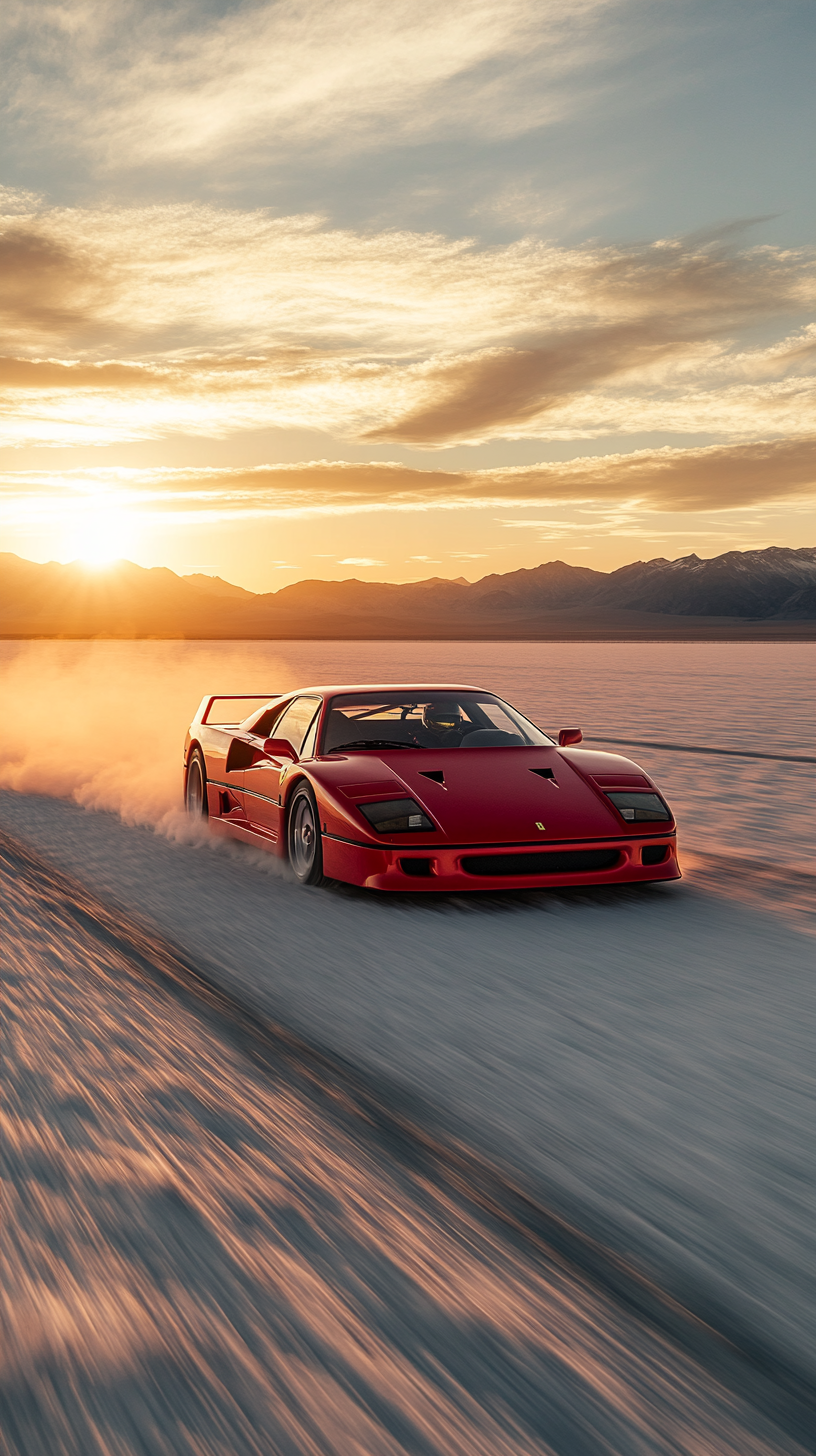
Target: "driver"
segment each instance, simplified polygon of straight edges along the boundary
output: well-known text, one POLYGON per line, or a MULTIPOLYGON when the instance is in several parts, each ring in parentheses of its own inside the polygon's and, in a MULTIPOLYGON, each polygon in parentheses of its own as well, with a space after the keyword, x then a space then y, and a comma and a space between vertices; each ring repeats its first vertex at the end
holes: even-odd
POLYGON ((457 746, 461 743, 464 720, 457 703, 453 702, 428 703, 423 709, 422 718, 423 726, 435 741, 427 746, 457 746))

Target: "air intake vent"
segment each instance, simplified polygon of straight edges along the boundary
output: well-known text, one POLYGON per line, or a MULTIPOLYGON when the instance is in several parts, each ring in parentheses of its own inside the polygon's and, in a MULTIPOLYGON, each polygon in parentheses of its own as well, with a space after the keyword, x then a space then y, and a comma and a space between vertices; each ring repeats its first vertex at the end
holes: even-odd
POLYGON ((421 775, 432 781, 444 786, 444 774, 442 770, 430 770, 428 771, 420 771, 421 775))
POLYGON ((537 876, 555 874, 582 873, 610 869, 619 862, 620 856, 618 850, 554 851, 510 854, 497 854, 467 857, 462 860, 462 868, 471 875, 497 877, 537 876))
POLYGON ((412 877, 430 877, 432 873, 432 861, 428 858, 420 858, 404 858, 400 860, 400 867, 403 873, 412 877))
POLYGON ((555 776, 553 770, 550 768, 534 768, 529 770, 543 779, 555 781, 555 776))

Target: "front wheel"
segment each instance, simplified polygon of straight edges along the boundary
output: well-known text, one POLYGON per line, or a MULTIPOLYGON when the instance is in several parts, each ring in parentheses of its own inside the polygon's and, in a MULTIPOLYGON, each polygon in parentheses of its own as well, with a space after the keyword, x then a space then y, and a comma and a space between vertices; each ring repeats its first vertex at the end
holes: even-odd
POLYGON ((322 847, 317 808, 314 795, 309 785, 304 785, 295 791, 288 813, 288 826, 287 837, 289 862, 297 879, 304 885, 319 885, 323 879, 322 866, 322 847))
POLYGON ((191 818, 198 819, 207 817, 208 812, 206 786, 206 774, 203 758, 199 750, 195 749, 191 756, 188 767, 185 797, 186 809, 191 818))

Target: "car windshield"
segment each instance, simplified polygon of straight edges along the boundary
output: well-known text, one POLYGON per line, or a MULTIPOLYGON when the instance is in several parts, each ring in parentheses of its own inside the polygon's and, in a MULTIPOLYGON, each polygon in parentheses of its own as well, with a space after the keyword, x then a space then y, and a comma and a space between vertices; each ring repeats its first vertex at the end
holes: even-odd
POLYGON ((552 740, 515 710, 490 694, 477 692, 420 693, 397 689, 380 693, 358 693, 339 695, 331 700, 326 717, 321 751, 325 753, 368 748, 435 748, 519 747, 551 744, 552 740))

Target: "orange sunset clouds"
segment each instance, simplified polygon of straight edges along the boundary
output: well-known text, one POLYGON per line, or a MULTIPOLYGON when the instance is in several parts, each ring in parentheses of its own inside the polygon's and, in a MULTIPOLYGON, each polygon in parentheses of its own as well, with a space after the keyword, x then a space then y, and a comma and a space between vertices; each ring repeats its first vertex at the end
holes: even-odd
MULTIPOLYGON (((659 125, 659 44, 673 33, 664 8, 646 6, 653 32, 636 33, 632 6, 519 4, 428 7, 241 5, 169 16, 138 5, 43 11, 39 27, 21 10, 5 21, 14 56, 6 97, 19 131, 0 205, 0 511, 6 547, 37 559, 69 559, 96 514, 142 564, 211 569, 262 590, 302 575, 344 575, 348 558, 378 563, 359 574, 409 579, 423 560, 458 576, 464 556, 501 570, 546 558, 548 540, 581 564, 616 565, 637 555, 801 541, 814 479, 812 256, 806 244, 767 221, 757 230, 707 216, 707 226, 664 230, 672 204, 618 175, 632 214, 652 211, 651 238, 624 229, 606 179, 594 187, 588 131, 625 126, 625 77, 641 75, 641 110, 659 125), (570 179, 557 172, 559 138, 576 162, 570 179), (50 172, 62 147, 64 174, 50 172)), ((689 182, 685 221, 699 223, 701 204, 689 182)), ((715 22, 691 8, 700 46, 715 22)), ((659 165, 644 142, 641 169, 659 165)))

